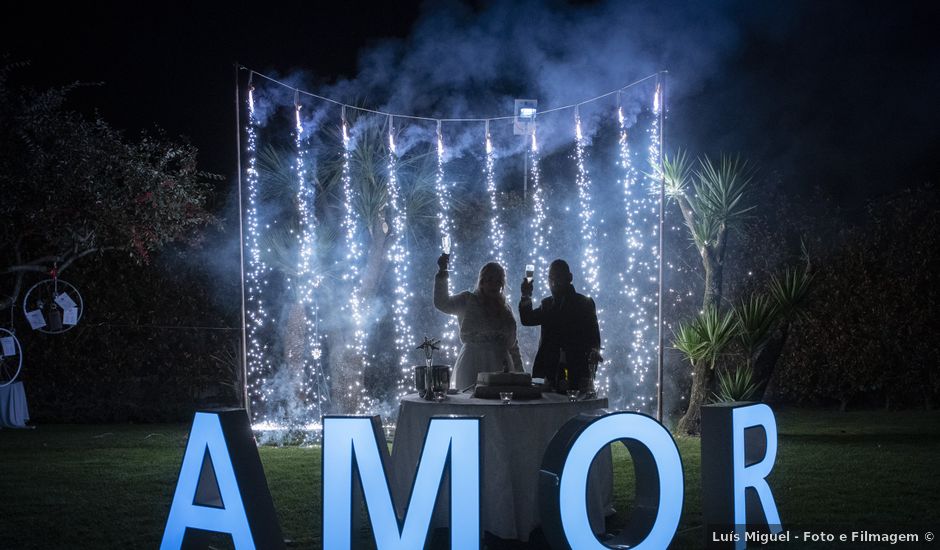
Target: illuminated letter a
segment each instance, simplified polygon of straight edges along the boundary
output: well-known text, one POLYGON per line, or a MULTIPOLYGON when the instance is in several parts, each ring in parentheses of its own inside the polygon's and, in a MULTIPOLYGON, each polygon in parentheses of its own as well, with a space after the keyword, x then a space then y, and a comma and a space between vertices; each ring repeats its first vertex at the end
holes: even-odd
POLYGON ((204 547, 206 532, 230 533, 236 550, 284 548, 284 543, 245 409, 229 409, 220 411, 197 412, 194 418, 161 544, 161 550, 204 547))

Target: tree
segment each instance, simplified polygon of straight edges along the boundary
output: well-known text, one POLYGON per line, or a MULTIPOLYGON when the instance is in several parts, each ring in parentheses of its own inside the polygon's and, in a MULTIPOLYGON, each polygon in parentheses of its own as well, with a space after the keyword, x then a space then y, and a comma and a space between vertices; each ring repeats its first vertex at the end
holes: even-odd
POLYGON ((720 313, 717 308, 709 306, 690 322, 680 324, 673 339, 673 346, 684 354, 690 362, 693 370, 693 381, 688 410, 677 426, 677 432, 687 434, 697 433, 700 425, 700 407, 706 402, 709 390, 713 384, 716 363, 725 351, 735 334, 735 320, 731 312, 720 313))
POLYGON ((0 186, 3 190, 0 211, 0 274, 9 275, 10 289, 0 300, 0 310, 10 308, 19 298, 27 273, 45 273, 55 265, 60 274, 79 259, 113 250, 126 253, 140 263, 148 263, 152 253, 173 241, 198 242, 203 227, 217 220, 206 208, 212 180, 222 178, 197 169, 197 149, 186 142, 169 140, 161 133, 143 135, 131 141, 98 117, 87 117, 66 107, 67 94, 78 85, 41 90, 10 86, 8 77, 13 66, 0 67, 0 186))
POLYGON ((700 256, 705 273, 705 287, 702 309, 721 306, 723 269, 729 231, 738 227, 753 208, 745 200, 754 174, 746 162, 737 157, 723 156, 717 166, 707 156, 699 160, 699 168, 693 172, 688 157, 681 151, 673 158, 664 158, 664 176, 667 196, 678 204, 693 242, 700 256))
MULTIPOLYGON (((703 315, 716 315, 721 306, 723 269, 729 231, 739 225, 753 208, 744 201, 753 175, 746 162, 736 157, 723 156, 717 165, 707 157, 700 159, 698 169, 691 171, 690 160, 682 151, 674 157, 664 159, 664 177, 667 196, 678 203, 693 242, 700 256, 705 273, 705 286, 703 300, 703 315)), ((708 394, 713 376, 712 369, 696 368, 693 361, 694 371, 688 409, 679 423, 679 431, 697 434, 700 420, 699 408, 703 405, 708 394)))
POLYGON ((823 196, 816 199, 830 215, 810 218, 807 233, 822 240, 812 244, 824 252, 815 263, 812 300, 806 305, 807 315, 800 331, 792 333, 793 342, 768 390, 776 398, 802 402, 837 403, 840 408, 881 403, 885 408, 933 407, 940 392, 940 371, 936 368, 940 357, 935 336, 940 329, 936 272, 938 252, 936 236, 940 230, 940 193, 929 182, 876 198, 854 211, 842 212, 823 196))
POLYGON ((676 427, 680 433, 697 434, 700 422, 700 406, 705 403, 716 376, 716 360, 723 355, 728 355, 726 349, 730 344, 735 346, 744 360, 741 364, 729 363, 718 373, 719 389, 716 395, 719 401, 761 399, 786 342, 791 323, 805 317, 803 306, 810 289, 812 279, 808 261, 805 269, 786 268, 782 276, 772 275, 767 291, 752 293, 722 315, 717 308, 709 306, 690 322, 680 324, 673 341, 673 346, 684 354, 693 367, 693 382, 689 408, 676 427))
POLYGON ((770 284, 770 292, 773 302, 772 322, 756 352, 751 359, 755 377, 759 385, 755 397, 758 401, 763 399, 770 384, 777 364, 787 341, 793 323, 806 317, 805 304, 810 292, 813 280, 812 266, 804 250, 805 266, 798 268, 787 267, 781 276, 773 275, 770 284))

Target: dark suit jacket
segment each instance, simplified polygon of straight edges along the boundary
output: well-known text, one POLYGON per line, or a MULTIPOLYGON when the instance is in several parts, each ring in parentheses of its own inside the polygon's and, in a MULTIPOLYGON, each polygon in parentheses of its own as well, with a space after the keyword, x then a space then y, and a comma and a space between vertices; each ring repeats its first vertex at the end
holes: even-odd
POLYGON ((600 348, 600 336, 595 304, 592 298, 577 293, 572 285, 569 289, 557 297, 548 297, 543 299, 539 307, 533 309, 532 300, 523 296, 519 303, 519 311, 521 323, 526 326, 542 326, 539 344, 532 371, 533 377, 541 377, 553 383, 558 380, 559 375, 558 368, 561 349, 565 351, 569 382, 573 388, 582 379, 589 376, 588 365, 588 355, 593 348, 600 348))

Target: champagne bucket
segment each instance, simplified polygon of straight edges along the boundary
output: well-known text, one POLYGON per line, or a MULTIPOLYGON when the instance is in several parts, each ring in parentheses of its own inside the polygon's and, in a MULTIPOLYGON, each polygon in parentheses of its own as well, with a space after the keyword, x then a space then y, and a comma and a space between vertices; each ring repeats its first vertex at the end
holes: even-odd
POLYGON ((428 366, 424 365, 414 367, 414 380, 415 388, 419 396, 423 398, 428 394, 429 385, 428 366))
POLYGON ((451 368, 449 365, 432 365, 430 373, 430 393, 437 391, 447 392, 450 386, 451 368))

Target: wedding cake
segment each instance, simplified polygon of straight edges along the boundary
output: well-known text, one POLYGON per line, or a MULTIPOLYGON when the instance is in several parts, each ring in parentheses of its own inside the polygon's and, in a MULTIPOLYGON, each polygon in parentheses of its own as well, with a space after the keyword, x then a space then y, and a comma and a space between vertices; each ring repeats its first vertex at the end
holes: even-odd
POLYGON ((482 372, 477 375, 477 382, 473 396, 479 398, 499 398, 500 392, 513 392, 513 399, 538 399, 541 395, 540 388, 532 385, 532 377, 530 373, 520 372, 482 372))

